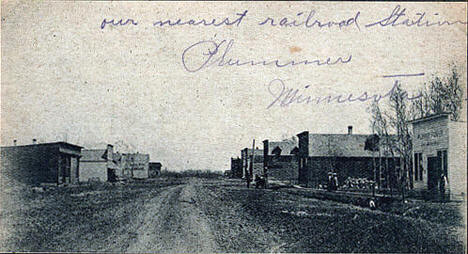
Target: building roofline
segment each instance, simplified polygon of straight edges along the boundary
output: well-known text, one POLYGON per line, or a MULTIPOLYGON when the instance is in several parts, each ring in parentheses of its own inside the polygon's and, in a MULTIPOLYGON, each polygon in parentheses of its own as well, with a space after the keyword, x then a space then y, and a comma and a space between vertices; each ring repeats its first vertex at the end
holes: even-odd
POLYGON ((298 143, 298 142, 291 139, 289 140, 275 141, 269 141, 269 143, 298 143))
POLYGON ((416 119, 410 121, 408 122, 412 124, 424 121, 431 120, 444 117, 447 117, 451 114, 449 113, 438 113, 440 114, 435 114, 428 116, 416 119))
POLYGON ((81 159, 80 157, 80 163, 83 162, 99 162, 106 163, 109 161, 107 160, 103 160, 105 159, 99 160, 91 160, 81 159))
MULTIPOLYGON (((371 133, 365 134, 357 134, 339 133, 312 133, 308 131, 304 131, 296 135, 299 136, 301 136, 307 134, 310 136, 313 135, 326 135, 333 136, 331 135, 342 136, 366 136, 375 135, 371 133)), ((393 135, 395 134, 389 134, 389 136, 393 135)), ((283 141, 279 141, 277 142, 281 142, 283 141)))
POLYGON ((375 135, 370 133, 368 134, 355 134, 339 133, 311 133, 308 135, 328 135, 332 136, 330 135, 341 136, 366 136, 375 135))
POLYGON ((44 143, 32 144, 25 145, 7 146, 3 146, 0 148, 14 148, 19 147, 17 148, 24 147, 43 146, 61 145, 74 146, 72 147, 81 148, 85 148, 81 146, 80 146, 65 142, 61 141, 57 142, 44 143))
MULTIPOLYGON (((367 134, 355 134, 339 133, 309 133, 309 137, 313 135, 330 136, 367 136, 376 135, 371 133, 367 134)), ((396 134, 389 134, 389 136, 393 136, 396 134)))
POLYGON ((299 133, 295 136, 300 136, 309 134, 309 131, 303 131, 299 133))

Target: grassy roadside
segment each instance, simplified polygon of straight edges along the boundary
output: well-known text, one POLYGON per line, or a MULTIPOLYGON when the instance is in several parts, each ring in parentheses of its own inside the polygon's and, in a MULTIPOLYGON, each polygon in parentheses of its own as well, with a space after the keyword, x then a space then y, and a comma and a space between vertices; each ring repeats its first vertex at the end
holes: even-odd
MULTIPOLYGON (((126 227, 134 218, 142 208, 146 200, 160 192, 163 187, 183 183, 180 179, 163 178, 157 181, 147 182, 139 182, 113 186, 104 183, 98 186, 84 186, 53 189, 43 193, 34 193, 27 189, 20 195, 13 195, 9 197, 2 197, 2 223, 3 229, 8 229, 8 233, 4 235, 0 251, 93 251, 106 249, 109 244, 116 245, 113 235, 124 232, 126 227)), ((123 250, 127 246, 122 246, 123 250)))
POLYGON ((219 249, 217 252, 242 253, 250 253, 254 252, 267 253, 274 251, 275 247, 280 245, 279 238, 272 233, 265 231, 261 225, 244 211, 241 204, 236 199, 231 197, 225 190, 226 187, 238 186, 236 181, 224 181, 221 186, 219 181, 211 181, 205 180, 202 185, 197 186, 196 204, 198 205, 210 222, 211 231, 213 232, 213 236, 219 249))
MULTIPOLYGON (((278 191, 266 190, 246 190, 244 186, 226 187, 211 185, 206 187, 211 193, 222 193, 224 202, 238 204, 243 212, 245 223, 257 226, 271 235, 281 243, 280 252, 401 252, 412 253, 416 252, 433 253, 464 253, 464 245, 459 236, 453 231, 453 227, 461 227, 460 215, 455 213, 457 208, 445 207, 435 207, 428 204, 419 204, 419 206, 410 206, 413 204, 404 204, 406 209, 401 213, 394 212, 373 211, 350 205, 330 201, 307 198, 278 191), (423 214, 425 210, 429 214, 423 214)), ((255 246, 254 240, 251 240, 250 245, 255 246)), ((249 237, 255 240, 255 235, 249 237)), ((394 207, 397 211, 401 210, 394 207)))
MULTIPOLYGON (((216 252, 351 252, 464 253, 464 245, 456 229, 463 227, 457 205, 449 204, 417 203, 398 204, 388 207, 388 211, 374 211, 351 205, 330 201, 313 199, 279 190, 247 189, 241 180, 209 178, 196 179, 195 190, 190 191, 194 198, 189 200, 181 199, 178 192, 164 192, 172 198, 156 206, 164 210, 162 220, 154 220, 160 227, 155 228, 145 218, 145 204, 154 197, 171 186, 187 182, 191 178, 183 177, 164 177, 150 182, 137 182, 114 186, 106 184, 55 189, 41 193, 33 193, 29 189, 9 191, 13 198, 6 202, 2 193, 0 211, 0 239, 0 251, 124 251, 142 235, 141 228, 142 222, 152 227, 143 231, 143 235, 154 233, 149 241, 158 241, 158 236, 173 233, 175 229, 184 230, 184 224, 178 219, 163 219, 180 212, 178 202, 188 202, 201 210, 196 216, 205 216, 217 247, 216 252)), ((160 214, 158 208, 148 215, 160 214)), ((170 240, 168 246, 174 243, 170 240)))

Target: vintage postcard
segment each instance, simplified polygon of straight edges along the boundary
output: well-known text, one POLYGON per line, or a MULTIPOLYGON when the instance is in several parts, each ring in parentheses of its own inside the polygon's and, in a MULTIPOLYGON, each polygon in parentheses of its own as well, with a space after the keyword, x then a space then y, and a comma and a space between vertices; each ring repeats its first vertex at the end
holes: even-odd
POLYGON ((177 2, 117 1, 6 1, 1 2, 1 97, 0 252, 214 253, 466 253, 467 149, 467 2, 177 2))

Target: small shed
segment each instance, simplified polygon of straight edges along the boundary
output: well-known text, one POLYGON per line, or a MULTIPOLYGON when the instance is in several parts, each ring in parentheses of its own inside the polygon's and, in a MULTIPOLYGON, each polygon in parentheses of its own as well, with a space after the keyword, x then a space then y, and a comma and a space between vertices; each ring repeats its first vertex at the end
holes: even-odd
POLYGON ((161 173, 162 164, 159 162, 150 162, 149 165, 149 174, 148 172, 149 178, 154 178, 160 175, 161 173))

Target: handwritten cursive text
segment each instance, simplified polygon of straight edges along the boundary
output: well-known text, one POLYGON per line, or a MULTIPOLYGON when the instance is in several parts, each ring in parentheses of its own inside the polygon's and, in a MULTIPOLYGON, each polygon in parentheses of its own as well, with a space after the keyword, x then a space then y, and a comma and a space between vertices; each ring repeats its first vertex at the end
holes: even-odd
MULTIPOLYGON (((371 95, 367 92, 364 92, 358 95, 353 95, 352 93, 346 94, 332 95, 312 97, 304 92, 311 87, 308 85, 301 89, 288 88, 283 80, 279 79, 274 79, 267 85, 268 92, 273 96, 273 100, 267 107, 268 110, 274 106, 284 107, 288 107, 292 104, 296 104, 317 105, 321 103, 332 104, 330 103, 335 103, 339 104, 355 102, 364 102, 372 100, 378 102, 382 99, 390 97, 395 91, 399 81, 395 81, 393 87, 384 94, 375 94, 371 95)), ((421 95, 411 97, 405 94, 407 100, 413 100, 421 97, 421 95)))
MULTIPOLYGON (((416 17, 412 18, 408 18, 406 14, 406 8, 401 8, 401 6, 397 5, 389 16, 382 19, 376 22, 369 23, 365 26, 366 28, 375 26, 379 26, 384 27, 389 26, 396 27, 394 26, 420 27, 443 26, 445 25, 448 26, 456 24, 467 24, 467 22, 458 20, 452 21, 443 20, 435 21, 429 21, 426 12, 416 13, 416 17)), ((434 13, 433 16, 438 16, 438 13, 434 13)))
POLYGON ((214 27, 223 26, 240 26, 241 23, 244 18, 247 14, 249 10, 244 10, 244 12, 240 13, 236 13, 236 16, 238 16, 238 18, 232 21, 227 17, 223 19, 220 21, 216 19, 207 19, 209 20, 203 19, 190 19, 183 21, 182 19, 178 18, 178 19, 174 21, 168 20, 170 19, 163 21, 157 21, 153 23, 153 26, 157 26, 162 27, 165 25, 172 26, 180 26, 187 25, 196 26, 200 25, 207 26, 216 26, 214 27))
POLYGON ((290 60, 282 61, 278 59, 268 60, 260 59, 239 59, 228 56, 234 44, 234 40, 232 39, 228 41, 224 40, 218 43, 212 40, 202 41, 196 42, 185 49, 182 54, 182 63, 186 71, 191 72, 196 72, 211 66, 223 67, 228 66, 273 66, 278 68, 289 67, 300 65, 311 65, 320 66, 327 65, 346 64, 352 61, 352 55, 344 57, 338 57, 334 58, 328 57, 324 59, 302 60, 297 61, 295 60, 290 60))
POLYGON ((103 29, 107 26, 105 25, 120 26, 125 26, 130 24, 135 26, 139 23, 132 19, 126 19, 125 23, 122 18, 121 20, 115 21, 115 19, 110 20, 104 19, 103 20, 100 27, 103 29))
POLYGON ((320 29, 323 28, 328 28, 337 27, 340 29, 350 26, 355 26, 359 31, 360 29, 358 19, 360 16, 360 11, 357 11, 353 17, 347 18, 337 21, 323 20, 319 20, 315 18, 316 11, 314 10, 309 11, 307 16, 303 15, 304 12, 297 13, 295 18, 291 18, 285 17, 275 19, 275 18, 268 17, 258 24, 262 26, 264 25, 283 27, 297 27, 312 28, 316 27, 320 29))

